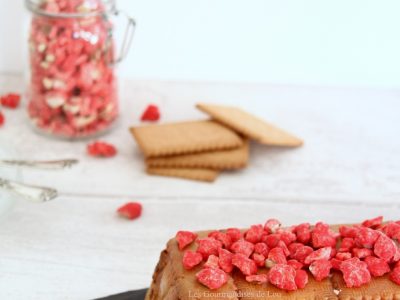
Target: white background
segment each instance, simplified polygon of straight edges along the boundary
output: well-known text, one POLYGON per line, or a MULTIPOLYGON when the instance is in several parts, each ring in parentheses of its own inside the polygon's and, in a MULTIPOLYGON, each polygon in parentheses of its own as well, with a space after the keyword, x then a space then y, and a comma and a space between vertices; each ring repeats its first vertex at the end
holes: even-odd
MULTIPOLYGON (((400 62, 398 58, 400 51, 399 33, 400 29, 400 2, 396 0, 338 0, 332 1, 310 0, 144 0, 118 0, 118 6, 137 19, 138 25, 133 50, 120 69, 123 76, 133 78, 178 80, 227 81, 247 81, 323 85, 355 85, 379 87, 400 87, 400 62)), ((24 10, 22 0, 0 0, 0 72, 22 72, 26 50, 23 35, 29 16, 24 10)))

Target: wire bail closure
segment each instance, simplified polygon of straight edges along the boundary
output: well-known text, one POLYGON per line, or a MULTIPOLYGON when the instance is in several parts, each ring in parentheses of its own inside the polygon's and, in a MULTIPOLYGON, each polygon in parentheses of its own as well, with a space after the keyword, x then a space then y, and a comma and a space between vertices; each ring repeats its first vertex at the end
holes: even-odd
POLYGON ((117 9, 114 13, 115 16, 124 16, 127 20, 128 22, 125 31, 124 36, 118 57, 111 63, 115 65, 123 61, 127 56, 131 47, 133 40, 134 35, 136 28, 136 21, 126 13, 122 11, 118 10, 117 9))

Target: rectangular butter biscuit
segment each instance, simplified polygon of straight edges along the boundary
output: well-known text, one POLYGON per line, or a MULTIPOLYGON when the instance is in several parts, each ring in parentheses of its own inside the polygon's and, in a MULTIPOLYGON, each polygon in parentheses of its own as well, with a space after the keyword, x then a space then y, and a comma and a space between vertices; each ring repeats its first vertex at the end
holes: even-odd
POLYGON ((209 120, 173 123, 158 125, 153 125, 131 128, 131 131, 139 146, 146 157, 154 157, 176 155, 202 152, 237 148, 243 145, 241 137, 234 131, 217 122, 209 120))
POLYGON ((249 144, 246 139, 241 147, 235 149, 206 152, 202 152, 193 154, 187 154, 175 156, 147 158, 146 163, 149 167, 176 168, 206 168, 220 170, 231 170, 245 168, 249 159, 249 144))
POLYGON ((170 177, 174 177, 193 180, 203 181, 207 182, 211 182, 215 181, 219 174, 217 170, 208 169, 182 168, 167 168, 147 167, 147 173, 151 175, 156 175, 170 177))
POLYGON ((214 119, 229 127, 245 136, 262 144, 275 146, 290 147, 297 147, 302 145, 303 141, 299 138, 249 113, 239 108, 228 106, 208 104, 197 104, 197 108, 211 116, 214 119))

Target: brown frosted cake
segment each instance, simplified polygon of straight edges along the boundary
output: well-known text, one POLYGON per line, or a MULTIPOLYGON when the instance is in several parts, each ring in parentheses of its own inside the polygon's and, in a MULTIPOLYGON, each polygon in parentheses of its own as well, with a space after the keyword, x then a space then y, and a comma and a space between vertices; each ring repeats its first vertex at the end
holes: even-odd
POLYGON ((245 231, 232 228, 226 230, 197 232, 179 231, 177 236, 169 241, 166 248, 161 254, 160 259, 153 276, 153 281, 145 300, 228 299, 355 299, 400 299, 400 222, 382 223, 382 217, 365 221, 360 225, 342 226, 329 226, 321 222, 313 226, 307 223, 282 229, 278 220, 268 220, 265 225, 254 225, 245 231))

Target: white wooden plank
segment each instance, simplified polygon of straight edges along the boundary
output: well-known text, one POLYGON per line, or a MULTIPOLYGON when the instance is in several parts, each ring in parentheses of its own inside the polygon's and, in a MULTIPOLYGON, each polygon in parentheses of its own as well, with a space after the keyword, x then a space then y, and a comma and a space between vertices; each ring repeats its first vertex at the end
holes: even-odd
MULTIPOLYGON (((7 111, 8 123, 0 132, 0 145, 6 144, 15 149, 15 156, 26 158, 46 158, 75 157, 81 159, 81 164, 73 170, 57 173, 26 171, 23 176, 27 182, 52 185, 68 195, 91 194, 160 197, 198 197, 210 199, 214 197, 238 198, 289 199, 317 200, 331 198, 336 201, 367 202, 373 203, 377 201, 388 203, 400 201, 400 161, 398 157, 400 142, 398 135, 400 131, 400 103, 397 91, 386 90, 297 87, 293 86, 274 86, 251 84, 230 84, 126 81, 122 88, 123 112, 118 128, 103 138, 114 143, 119 147, 120 153, 114 160, 100 160, 87 157, 85 153, 86 142, 70 142, 54 140, 33 134, 28 124, 24 111, 11 112, 7 111), (253 145, 251 151, 251 163, 247 169, 239 172, 223 174, 215 184, 208 184, 146 176, 142 157, 127 130, 130 125, 138 124, 139 116, 148 102, 154 102, 160 105, 164 122, 205 117, 193 107, 196 101, 220 102, 241 106, 299 135, 307 142, 302 149, 288 150, 253 145)), ((0 86, 17 89, 21 87, 19 78, 2 76, 0 80, 0 86)))
POLYGON ((143 200, 144 212, 141 218, 132 222, 118 218, 114 212, 118 206, 128 199, 85 197, 63 197, 58 200, 41 205, 19 202, 11 213, 0 222, 0 299, 26 300, 58 300, 65 299, 84 300, 148 286, 160 252, 168 239, 181 229, 196 230, 229 227, 233 226, 246 227, 252 224, 264 222, 267 218, 276 217, 288 225, 308 221, 315 222, 321 220, 333 223, 357 222, 381 214, 393 219, 400 215, 400 205, 387 206, 293 203, 274 201, 228 201, 224 199, 216 199, 212 202, 195 199, 186 199, 171 201, 156 198, 143 200))

